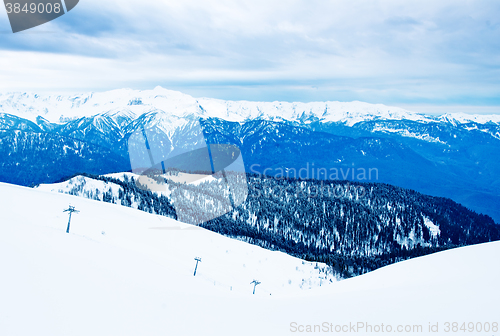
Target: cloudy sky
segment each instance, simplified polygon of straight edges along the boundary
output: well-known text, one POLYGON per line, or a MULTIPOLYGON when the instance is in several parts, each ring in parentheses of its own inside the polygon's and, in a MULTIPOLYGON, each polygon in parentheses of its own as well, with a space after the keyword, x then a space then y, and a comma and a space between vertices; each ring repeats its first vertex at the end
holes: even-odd
POLYGON ((460 111, 486 113, 500 113, 500 1, 420 1, 236 0, 134 0, 80 0, 79 5, 69 13, 47 24, 13 35, 4 7, 0 11, 0 91, 73 92, 100 91, 118 88, 151 89, 158 85, 193 95, 235 100, 290 101, 357 100, 405 107, 418 111, 431 113, 460 111))

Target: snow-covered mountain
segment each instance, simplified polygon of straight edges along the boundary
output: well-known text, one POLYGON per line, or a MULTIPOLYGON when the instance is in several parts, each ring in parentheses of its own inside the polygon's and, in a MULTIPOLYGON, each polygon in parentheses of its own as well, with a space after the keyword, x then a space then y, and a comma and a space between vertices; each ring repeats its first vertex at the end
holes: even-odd
POLYGON ((0 153, 5 159, 0 164, 0 181, 25 185, 55 182, 78 173, 98 174, 127 171, 131 169, 127 141, 137 130, 153 128, 165 154, 173 153, 183 146, 182 142, 197 132, 197 120, 202 120, 206 137, 212 143, 229 143, 241 148, 246 169, 253 172, 305 169, 307 165, 328 169, 376 169, 379 173, 371 182, 382 182, 413 189, 431 195, 448 197, 476 211, 490 215, 500 223, 500 210, 497 205, 500 201, 500 162, 500 115, 489 116, 456 114, 434 117, 413 113, 400 108, 356 102, 321 102, 305 103, 228 101, 206 98, 194 98, 186 94, 157 87, 152 90, 141 91, 125 89, 79 95, 43 95, 23 93, 0 94, 0 153))
POLYGON ((487 329, 492 336, 497 334, 500 269, 496 267, 500 246, 498 242, 455 249, 395 264, 355 278, 341 281, 325 281, 321 264, 308 263, 281 253, 269 251, 165 218, 114 205, 62 194, 56 194, 12 185, 0 184, 0 328, 0 335, 83 335, 149 335, 295 335, 300 330, 319 328, 333 334, 336 327, 347 329, 346 334, 372 333, 383 325, 392 332, 409 328, 407 334, 430 335, 445 335, 453 323, 464 324, 475 335, 487 329), (72 216, 70 234, 65 233, 68 217, 63 211, 70 203, 80 212, 72 216), (202 258, 197 275, 193 276, 196 256, 202 258), (252 296, 254 278, 261 282, 252 296), (428 327, 437 325, 438 331, 430 332, 428 327))
POLYGON ((277 102, 228 101, 209 98, 195 98, 189 95, 179 92, 157 87, 152 90, 141 90, 121 89, 103 92, 72 95, 58 94, 6 93, 0 94, 0 112, 11 114, 33 121, 39 116, 43 117, 51 122, 60 123, 70 120, 105 113, 132 118, 153 110, 160 110, 165 112, 171 117, 184 118, 190 116, 206 118, 219 118, 229 121, 244 121, 254 119, 308 123, 315 121, 326 122, 340 122, 350 126, 362 121, 373 120, 410 120, 424 122, 433 122, 440 121, 456 123, 466 123, 470 122, 485 123, 489 122, 500 123, 500 115, 482 115, 448 114, 438 117, 433 117, 411 112, 405 109, 378 104, 371 104, 357 101, 351 102, 340 102, 336 101, 303 103, 297 102, 277 102))

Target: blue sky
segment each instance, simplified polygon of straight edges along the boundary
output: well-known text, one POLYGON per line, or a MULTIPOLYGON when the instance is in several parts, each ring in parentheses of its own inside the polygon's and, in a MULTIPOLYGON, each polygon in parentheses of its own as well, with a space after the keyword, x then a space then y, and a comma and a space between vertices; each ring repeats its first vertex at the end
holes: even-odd
POLYGON ((243 0, 205 1, 185 0, 181 1, 81 0, 77 7, 59 19, 24 32, 12 34, 5 9, 0 9, 0 91, 67 91, 71 92, 98 91, 119 88, 150 89, 158 85, 193 95, 235 100, 289 101, 356 100, 406 107, 421 112, 458 112, 500 113, 500 1, 335 1, 315 0, 303 1, 243 0))

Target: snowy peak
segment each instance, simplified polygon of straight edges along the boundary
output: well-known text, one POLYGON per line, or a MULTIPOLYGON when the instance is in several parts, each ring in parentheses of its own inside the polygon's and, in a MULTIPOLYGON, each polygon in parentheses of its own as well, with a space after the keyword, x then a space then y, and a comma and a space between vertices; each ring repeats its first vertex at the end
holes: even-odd
POLYGON ((38 131, 39 127, 34 123, 22 118, 10 114, 0 113, 0 130, 14 129, 26 131, 38 131))
POLYGON ((113 111, 126 110, 128 116, 140 115, 150 110, 159 109, 181 116, 195 113, 200 114, 200 109, 196 99, 182 93, 157 87, 153 90, 142 91, 127 89, 121 89, 104 92, 73 95, 41 95, 30 93, 14 93, 0 94, 0 112, 8 113, 34 121, 38 115, 52 122, 65 122, 83 117, 90 117, 102 113, 113 111))
POLYGON ((316 121, 325 122, 340 122, 351 126, 361 121, 377 119, 394 119, 399 120, 403 119, 433 122, 432 118, 416 114, 401 108, 387 106, 380 104, 372 104, 355 101, 353 102, 336 102, 338 101, 304 103, 298 102, 260 102, 238 101, 228 101, 205 98, 197 99, 210 116, 220 118, 231 121, 241 121, 251 119, 264 119, 274 121, 297 121, 306 124, 316 121))
POLYGON ((157 129, 161 131, 165 134, 171 137, 174 132, 188 123, 190 119, 189 116, 184 117, 180 117, 166 112, 162 110, 155 109, 147 112, 141 115, 136 119, 131 122, 125 129, 125 133, 131 133, 138 129, 145 128, 153 128, 157 129))
POLYGON ((500 124, 500 115, 481 115, 475 114, 455 113, 450 114, 446 114, 442 115, 437 118, 439 121, 448 122, 454 125, 469 123, 474 122, 474 123, 483 124, 493 123, 494 124, 500 124))
MULTIPOLYGON (((104 92, 69 95, 54 94, 54 95, 27 93, 12 93, 0 94, 0 112, 9 113, 35 122, 36 116, 41 116, 51 122, 65 122, 83 117, 88 117, 103 113, 115 113, 121 110, 126 119, 132 119, 144 113, 155 110, 161 110, 174 117, 183 118, 189 116, 222 118, 228 121, 236 121, 240 122, 252 119, 263 119, 273 121, 290 121, 305 124, 313 122, 337 122, 352 126, 362 121, 377 120, 407 120, 423 122, 443 122, 455 124, 472 122, 481 123, 500 123, 500 115, 469 115, 461 113, 444 115, 439 117, 432 117, 412 112, 402 108, 388 106, 381 104, 371 104, 357 101, 349 102, 341 102, 335 101, 302 103, 298 102, 277 102, 230 101, 208 98, 194 98, 189 95, 176 91, 169 90, 158 86, 152 90, 144 90, 120 89, 104 92)), ((125 122, 116 120, 119 126, 125 122)))
POLYGON ((114 109, 109 111, 103 114, 103 116, 111 118, 119 127, 123 127, 127 125, 132 121, 137 118, 137 114, 127 108, 122 109, 120 108, 116 108, 114 109))

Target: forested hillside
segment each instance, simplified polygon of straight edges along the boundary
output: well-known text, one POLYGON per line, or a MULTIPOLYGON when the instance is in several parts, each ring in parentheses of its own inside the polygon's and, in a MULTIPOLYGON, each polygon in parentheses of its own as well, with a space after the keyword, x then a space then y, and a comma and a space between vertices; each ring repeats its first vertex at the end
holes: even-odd
MULTIPOLYGON (((449 199, 424 195, 414 191, 380 183, 356 183, 345 181, 327 181, 273 178, 247 174, 249 193, 244 203, 220 217, 201 224, 205 228, 225 235, 270 249, 282 251, 308 260, 325 262, 333 266, 345 277, 364 273, 394 262, 454 247, 492 241, 500 239, 500 227, 490 217, 476 213, 449 199)), ((77 177, 68 181, 60 191, 128 206, 149 212, 173 217, 177 216, 170 200, 163 194, 137 188, 135 179, 124 174, 122 179, 102 176, 77 177), (98 181, 104 184, 98 185, 88 181, 98 181)), ((176 193, 176 200, 184 199, 182 206, 189 209, 193 220, 202 213, 216 211, 213 204, 223 204, 205 201, 209 199, 220 199, 225 194, 220 180, 205 181, 197 186, 168 182, 166 194, 176 193)), ((226 174, 229 179, 241 178, 240 174, 226 174)), ((245 190, 232 190, 234 198, 245 190)), ((183 221, 190 222, 189 218, 184 214, 183 221)))

